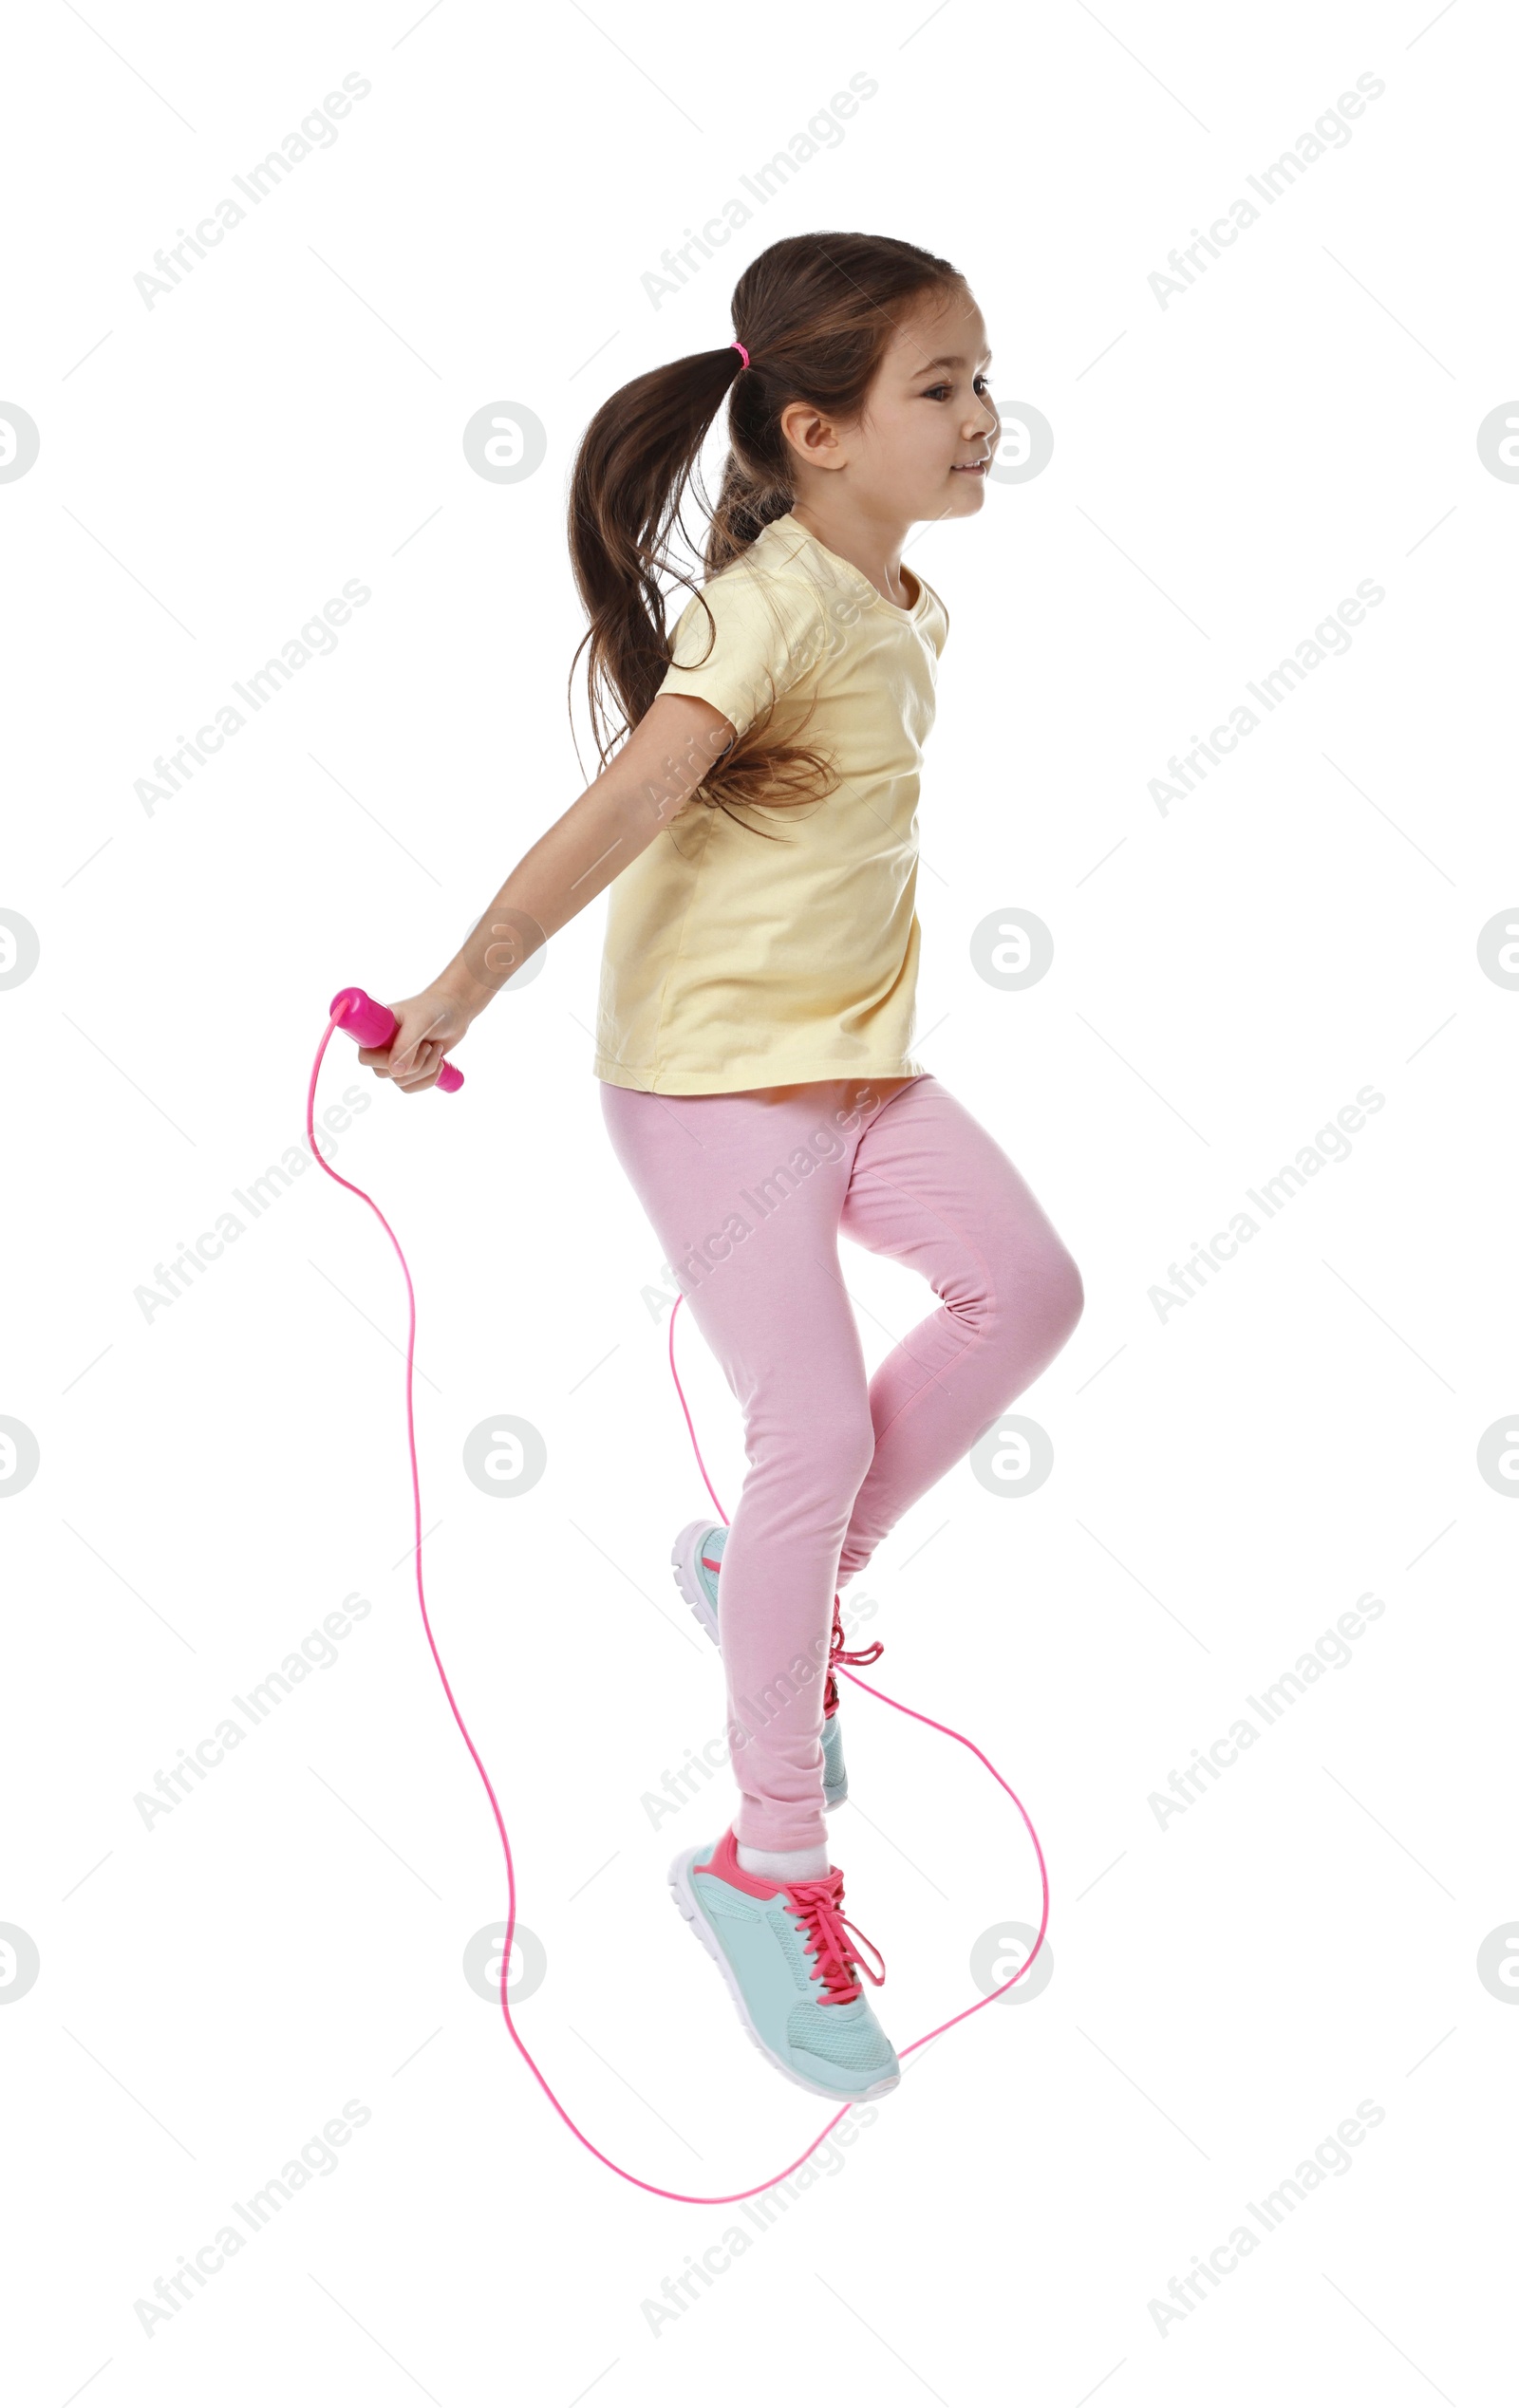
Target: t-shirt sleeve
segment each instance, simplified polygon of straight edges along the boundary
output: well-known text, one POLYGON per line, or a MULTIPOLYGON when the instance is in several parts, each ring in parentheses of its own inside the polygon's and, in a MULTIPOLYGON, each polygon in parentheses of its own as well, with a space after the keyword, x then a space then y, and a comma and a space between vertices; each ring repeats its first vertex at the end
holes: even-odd
POLYGON ((949 615, 942 596, 924 579, 920 579, 929 598, 932 607, 928 615, 928 633, 937 658, 942 656, 949 626, 949 615))
POLYGON ((822 658, 824 630, 820 600, 803 578, 756 576, 741 558, 686 603, 671 637, 672 663, 658 692, 699 697, 722 713, 740 737, 772 702, 784 695, 822 658))

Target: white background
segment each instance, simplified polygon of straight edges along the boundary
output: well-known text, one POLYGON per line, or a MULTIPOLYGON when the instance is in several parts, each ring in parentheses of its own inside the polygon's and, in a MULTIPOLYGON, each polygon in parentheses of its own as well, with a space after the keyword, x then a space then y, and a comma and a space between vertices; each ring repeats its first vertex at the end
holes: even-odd
MULTIPOLYGON (((1482 465, 1475 429, 1518 390, 1511 278, 1513 21, 1484 0, 1223 12, 1201 5, 678 12, 645 5, 206 9, 95 4, 25 10, 8 36, 6 401, 41 429, 36 466, 0 490, 9 833, 0 904, 38 931, 39 966, 3 993, 11 1179, 3 1411, 37 1440, 37 1475, 4 1500, 9 2361, 16 2399, 750 2400, 845 2390, 877 2403, 1361 2398, 1476 2407, 1510 2382, 1508 2165, 1516 1991, 1478 1980, 1478 1949, 1514 1914, 1512 1501, 1480 1477, 1476 1448, 1513 1395, 1511 991, 1482 972, 1476 935, 1519 894, 1512 793, 1515 488, 1482 465), (133 1294, 295 1141, 331 993, 410 994, 441 968, 517 856, 581 789, 564 692, 581 625, 562 534, 567 469, 590 411, 642 367, 727 340, 733 277, 777 236, 835 226, 908 236, 963 267, 988 321, 998 393, 1049 418, 1052 463, 913 550, 952 613, 921 807, 922 1055, 1017 1161, 1078 1260, 1089 1299, 1077 1336, 1019 1407, 1051 1434, 1054 1474, 1028 1498, 996 1497, 963 1465, 904 1520, 867 1574, 887 1690, 969 1731, 1026 1801, 1049 1858, 1053 1978, 919 2051, 872 2125, 730 2263, 735 2209, 651 2198, 578 2146, 460 1967, 507 1903, 497 1829, 427 1653, 410 1573, 401 1272, 369 1213, 312 1169, 151 1320, 133 1294), (1386 599, 1197 792, 1161 815, 1147 786, 1366 578, 1386 599), (340 639, 151 815, 133 788, 352 578, 371 589, 340 639), (1161 1319, 1149 1292, 1366 1085, 1385 1106, 1200 1295, 1161 1319), (151 309, 133 281, 352 71, 373 88, 290 178, 151 309), (656 308, 641 280, 858 73, 880 88, 723 251, 656 308), (1208 272, 1162 309, 1147 281, 1367 72, 1386 90, 1208 272), (354 1591, 373 1609, 267 1720, 150 1830, 134 1801, 354 1591), (1369 1591, 1386 1612, 1203 1797, 1162 1827, 1149 1801, 1369 1591), (145 2334, 137 2306, 352 2099, 370 2120, 243 2250, 145 2334), (1366 2100, 1383 2119, 1259 2248, 1163 2328, 1151 2306, 1366 2100), (969 933, 993 910, 1035 911, 1055 934, 1049 975, 1011 994, 976 974, 969 933), (492 485, 463 457, 464 423, 495 401, 531 408, 549 435, 536 475, 492 485), (679 2314, 659 2287, 713 2252, 679 2314)), ((469 1036, 462 1095, 401 1098, 332 1041, 320 1101, 362 1081, 371 1102, 333 1157, 391 1216, 415 1272, 426 1578, 439 1647, 511 1828, 522 1919, 548 1955, 519 2025, 576 2121, 647 2182, 708 2198, 764 2181, 828 2120, 760 2060, 665 1892, 668 1857, 727 1820, 729 1776, 653 1827, 645 1797, 722 1727, 721 1666, 668 1578, 670 1537, 705 1502, 668 1373, 662 1253, 609 1149, 590 1069, 602 901, 469 1036), (504 1413, 542 1432, 548 1470, 513 1501, 470 1484, 463 1439, 504 1413)), ((966 1752, 846 1689, 853 1796, 832 1826, 853 1915, 889 1962, 875 2003, 899 2047, 974 1999, 973 1944, 1040 1913, 1038 1872, 1017 1814, 966 1752)), ((682 1374, 727 1510, 743 1470, 736 1408, 684 1315, 682 1374)), ((872 1364, 933 1303, 908 1272, 845 1249, 872 1364)))

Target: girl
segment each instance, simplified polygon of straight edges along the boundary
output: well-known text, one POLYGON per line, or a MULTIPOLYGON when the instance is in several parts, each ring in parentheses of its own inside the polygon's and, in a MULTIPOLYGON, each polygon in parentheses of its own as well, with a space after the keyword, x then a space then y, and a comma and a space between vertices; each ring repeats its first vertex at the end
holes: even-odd
POLYGON ((525 855, 439 980, 402 1003, 391 1049, 359 1057, 409 1093, 431 1087, 445 1055, 521 961, 609 886, 594 1070, 610 1141, 742 1409, 749 1470, 729 1529, 693 1521, 675 1543, 676 1578, 722 1650, 739 1811, 717 1842, 684 1850, 669 1872, 676 1901, 718 1964, 751 2037, 783 2075, 830 2099, 869 2099, 896 2086, 901 2067, 867 1997, 842 1910, 843 1874, 830 1859, 825 1810, 846 1795, 834 1667, 843 1652, 837 1597, 909 1507, 947 1473, 1059 1352, 1082 1309, 1078 1268, 1008 1156, 910 1051, 920 933, 914 907, 919 767, 948 618, 934 589, 902 559, 913 525, 979 513, 999 435, 982 313, 949 262, 897 239, 826 233, 779 240, 746 269, 732 296, 735 341, 635 378, 595 413, 573 466, 568 536, 590 628, 583 646, 601 774, 525 855), (838 1258, 838 1235, 915 1267, 941 1301, 869 1376, 838 1258), (705 581, 666 635, 663 577, 690 585, 668 551, 710 427, 726 400, 728 450, 704 544, 705 581))

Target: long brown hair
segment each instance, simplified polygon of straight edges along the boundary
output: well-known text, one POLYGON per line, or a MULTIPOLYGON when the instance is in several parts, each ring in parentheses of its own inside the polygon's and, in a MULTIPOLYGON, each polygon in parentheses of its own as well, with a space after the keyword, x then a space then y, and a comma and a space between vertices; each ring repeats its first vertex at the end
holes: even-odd
MULTIPOLYGON (((856 418, 905 308, 922 294, 965 281, 951 263, 905 241, 857 233, 821 233, 782 238, 759 255, 740 277, 732 297, 732 323, 753 364, 747 368, 732 345, 684 357, 632 380, 602 404, 588 426, 574 461, 569 505, 569 542, 575 581, 591 623, 571 668, 585 655, 591 725, 601 765, 646 715, 671 663, 663 579, 696 591, 694 581, 669 556, 673 534, 695 551, 681 513, 689 490, 709 520, 702 558, 709 579, 734 561, 794 503, 791 457, 778 418, 797 399, 840 419, 856 418), (705 495, 699 472, 703 444, 726 395, 729 448, 715 506, 705 495)), ((770 737, 768 710, 728 750, 696 793, 711 805, 812 801, 832 788, 829 761, 817 752, 770 737)))

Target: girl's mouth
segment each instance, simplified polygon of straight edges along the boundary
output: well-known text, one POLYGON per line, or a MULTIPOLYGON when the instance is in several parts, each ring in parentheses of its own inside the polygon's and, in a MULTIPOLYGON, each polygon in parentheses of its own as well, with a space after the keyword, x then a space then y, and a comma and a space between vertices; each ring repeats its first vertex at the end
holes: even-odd
POLYGON ((985 457, 970 462, 955 464, 952 473, 984 474, 988 464, 988 459, 985 457))

